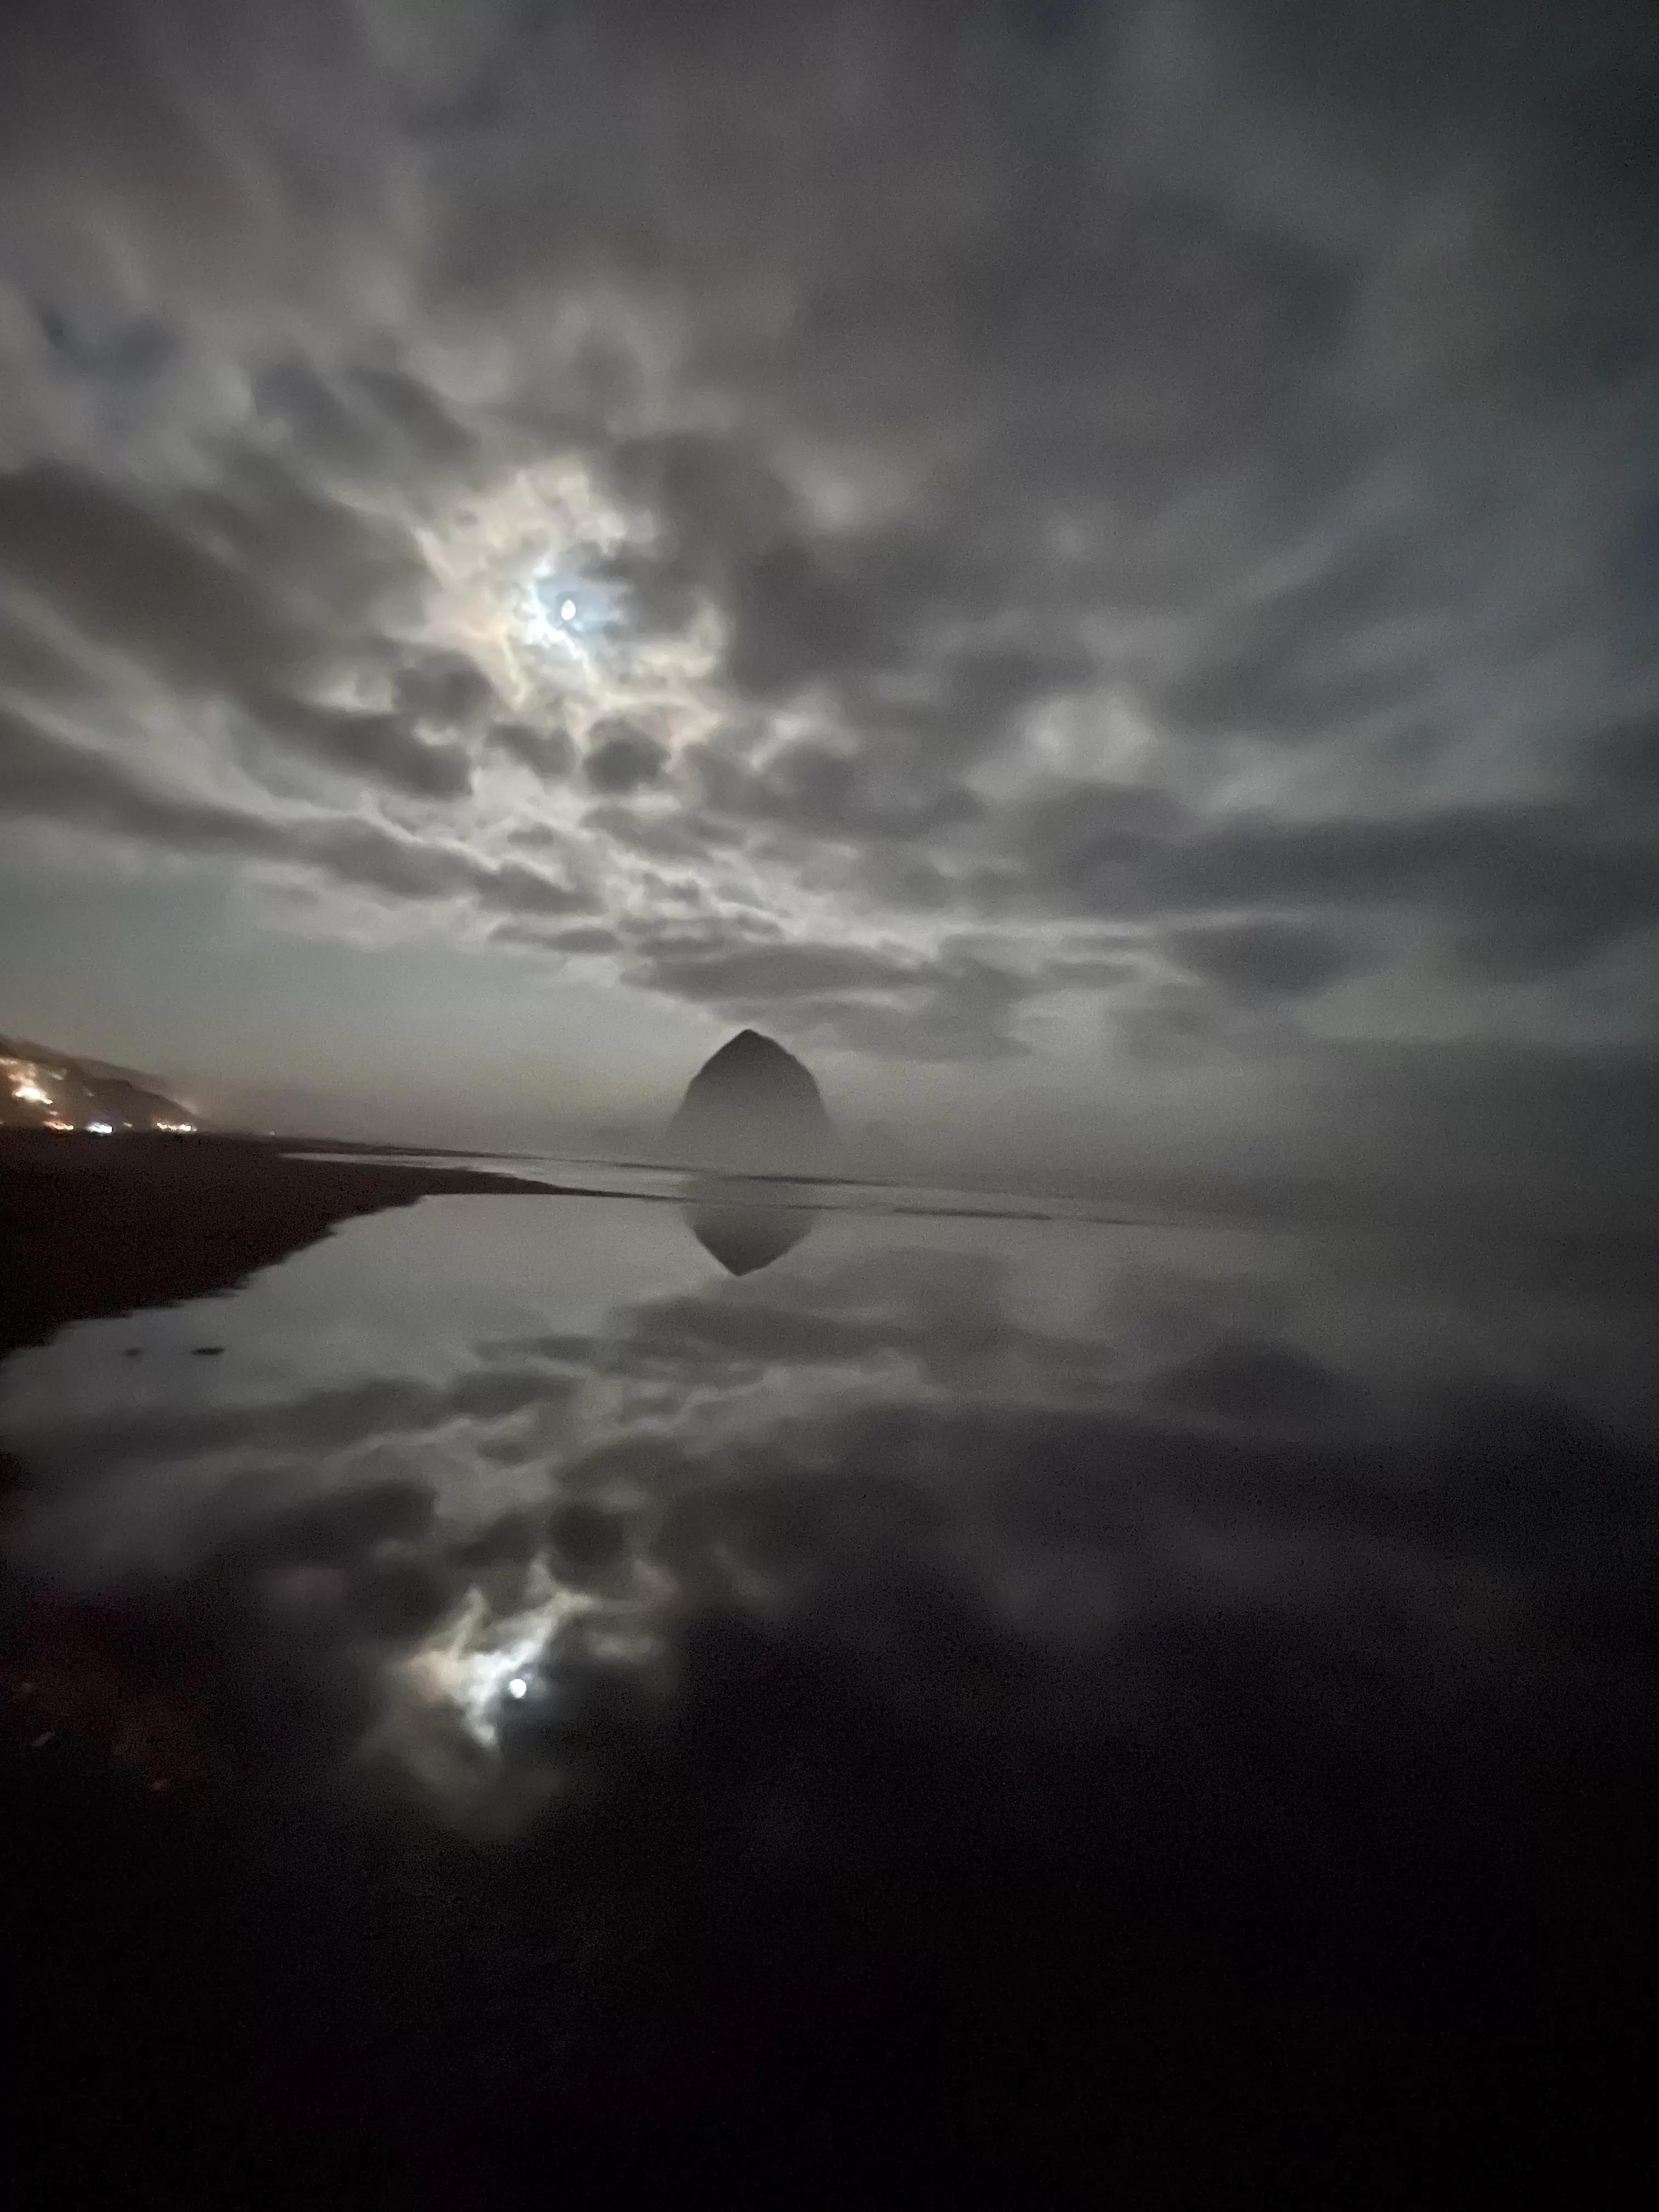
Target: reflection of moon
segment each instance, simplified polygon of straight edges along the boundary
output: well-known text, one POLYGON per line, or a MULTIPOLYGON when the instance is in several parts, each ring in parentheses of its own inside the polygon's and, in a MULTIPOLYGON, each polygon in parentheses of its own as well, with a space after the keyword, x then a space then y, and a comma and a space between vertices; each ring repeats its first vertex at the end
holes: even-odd
POLYGON ((805 1208, 786 1209, 739 1206, 709 1205, 686 1208, 686 1219, 697 1241, 732 1275, 744 1275, 768 1266, 799 1243, 809 1233, 817 1219, 813 1211, 805 1208))

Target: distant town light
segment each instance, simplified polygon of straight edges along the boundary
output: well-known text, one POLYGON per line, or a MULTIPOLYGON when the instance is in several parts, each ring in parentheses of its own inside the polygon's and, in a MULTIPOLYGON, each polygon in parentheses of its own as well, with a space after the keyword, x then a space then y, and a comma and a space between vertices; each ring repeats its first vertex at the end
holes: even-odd
POLYGON ((86 1133, 106 1136, 109 1136, 114 1133, 112 1125, 106 1122, 99 1121, 85 1124, 86 1133))
POLYGON ((47 1120, 44 1125, 47 1129, 60 1133, 72 1133, 74 1126, 70 1121, 54 1117, 47 1120))
POLYGON ((49 1106, 53 1103, 50 1093, 32 1079, 24 1079, 15 1082, 13 1086, 13 1096, 20 1101, 49 1106))

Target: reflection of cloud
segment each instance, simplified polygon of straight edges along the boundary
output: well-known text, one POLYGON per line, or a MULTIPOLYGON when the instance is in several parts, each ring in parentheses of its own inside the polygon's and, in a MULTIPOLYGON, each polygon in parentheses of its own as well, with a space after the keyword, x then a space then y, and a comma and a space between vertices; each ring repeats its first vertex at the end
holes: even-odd
MULTIPOLYGON (((1540 1395, 1437 1394, 1426 1352, 1412 1372, 1411 1419, 1382 1422, 1252 1243, 1258 1280, 1230 1244, 1214 1273, 1110 1265, 1074 1285, 1099 1324, 1073 1339, 1021 1289, 1018 1245, 895 1248, 828 1219, 804 1264, 617 1304, 531 1337, 475 1340, 459 1371, 299 1394, 289 1406, 198 1407, 77 1421, 72 1367, 54 1454, 25 1528, 30 1571, 96 1595, 55 1606, 54 1665, 37 1667, 33 1725, 114 1742, 145 1722, 142 1774, 255 1796, 345 1926, 339 1943, 270 1938, 330 2021, 362 1987, 391 1993, 359 2044, 380 2070, 428 2051, 436 2106, 530 2114, 543 2144, 549 2081, 574 2077, 612 2031, 688 1988, 691 2055, 623 2060, 629 2088, 710 2109, 759 2046, 784 2051, 791 2095, 848 1990, 865 2050, 871 1997, 933 2000, 942 1962, 1036 2050, 1058 1986, 1090 1988, 1115 2033, 1207 2042, 1238 2000, 1191 1994, 1192 1936, 1270 1957, 1277 2064, 1286 1980, 1349 1992, 1370 2027, 1402 1948, 1455 1980, 1482 2001, 1526 1943, 1569 1797, 1609 1899, 1608 1806, 1644 1807, 1659 1662, 1659 1465, 1540 1395)), ((1330 1265, 1309 1303, 1369 1312, 1371 1286, 1330 1265)), ((1646 1881, 1648 1824, 1627 1814, 1630 1862, 1646 1881)), ((1058 1247, 1045 1236, 1026 1255, 1050 1290, 1058 1247)))
POLYGON ((564 1623, 589 1609, 593 1601, 558 1584, 539 1563, 524 1610, 504 1618, 492 1618, 486 1598, 476 1588, 469 1590, 461 1607, 430 1642, 416 1648, 404 1664, 404 1676, 419 1697, 453 1707, 476 1742, 491 1750, 499 1744, 501 1708, 506 1700, 527 1698, 530 1677, 538 1673, 564 1623))
MULTIPOLYGON (((1653 1532, 1647 1460, 1559 1408, 1491 1394, 1434 1398, 1426 1338, 1383 1393, 1334 1362, 1256 1243, 1231 1241, 1208 1274, 1126 1260, 1076 1286, 1096 1325, 1073 1337, 1020 1297, 1012 1244, 891 1247, 838 1223, 811 1266, 624 1304, 586 1327, 483 1344, 447 1378, 367 1378, 276 1403, 118 1407, 93 1418, 41 1406, 13 1429, 40 1486, 14 1547, 32 1569, 89 1590, 178 1575, 198 1631, 175 1645, 186 1671, 222 1649, 253 1713, 281 1686, 289 1736, 326 1764, 355 1736, 412 1774, 459 1819, 514 1825, 593 1771, 617 1694, 636 1701, 620 1741, 658 1740, 758 1665, 776 1690, 794 1668, 827 1695, 822 1668, 884 1713, 930 1712, 943 1729, 1072 1730, 1085 1694, 1103 1700, 1091 1729, 1182 1726, 1186 1645, 1219 1619, 1258 1620, 1282 1668, 1301 1639, 1317 1680, 1336 1631, 1382 1675, 1418 1679, 1430 1653, 1513 1669, 1528 1640, 1628 1657, 1651 1646, 1655 1595, 1639 1567, 1653 1532)), ((804 1228, 803 1213, 709 1205, 693 1221, 744 1260, 804 1228)), ((1330 1267, 1314 1279, 1322 1333, 1346 1296, 1364 1335, 1376 1288, 1330 1267)), ((1435 1327, 1473 1292, 1442 1269, 1435 1327)), ((761 1728, 771 1690, 720 1729, 761 1728)), ((1044 1285, 1059 1246, 1031 1248, 1044 1285)))

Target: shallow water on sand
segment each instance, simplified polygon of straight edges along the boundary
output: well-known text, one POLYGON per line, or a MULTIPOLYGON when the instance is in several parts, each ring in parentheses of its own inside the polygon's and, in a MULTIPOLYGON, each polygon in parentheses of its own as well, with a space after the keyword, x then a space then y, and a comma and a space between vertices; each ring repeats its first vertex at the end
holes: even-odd
POLYGON ((1378 2038, 1405 2061, 1455 2031, 1467 2052, 1550 2054, 1569 1981, 1591 2008, 1610 1983, 1598 1943, 1647 1814, 1659 1670, 1654 1267, 1643 1251, 1464 1236, 1016 1215, 929 1194, 705 1183, 594 1171, 618 1195, 444 1197, 356 1222, 221 1299, 78 1326, 0 1369, 0 1441, 25 1470, 4 1540, 21 1613, 9 1663, 39 1711, 37 1763, 67 1762, 174 1823, 201 1804, 237 1836, 234 1889, 283 1934, 280 1967, 244 1929, 236 1972, 277 1978, 305 2019, 313 2095, 428 2135, 486 2099, 503 2143, 558 2109, 639 2117, 639 2072, 677 2054, 648 2101, 669 2132, 810 2081, 881 2075, 897 2058, 958 2092, 981 2061, 1005 2110, 1050 2095, 1112 2127, 1152 2110, 1176 2068, 1264 2032, 1353 2055, 1350 2119, 1376 2090, 1378 2038), (1139 2088, 1099 2101, 1133 2044, 1139 2088), (1035 2051, 1044 2087, 1008 2086, 1035 2051))

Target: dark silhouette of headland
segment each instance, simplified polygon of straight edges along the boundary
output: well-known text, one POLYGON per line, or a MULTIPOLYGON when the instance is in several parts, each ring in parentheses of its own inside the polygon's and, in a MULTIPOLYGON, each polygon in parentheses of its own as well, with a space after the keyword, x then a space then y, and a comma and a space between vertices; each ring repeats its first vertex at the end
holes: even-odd
POLYGON ((194 1111, 167 1094, 153 1077, 114 1064, 85 1059, 11 1036, 0 1034, 0 1127, 42 1128, 58 1133, 100 1127, 111 1133, 128 1131, 194 1133, 194 1111))
POLYGON ((668 1144, 674 1157, 690 1164, 716 1166, 738 1172, 814 1174, 828 1171, 839 1161, 840 1142, 813 1076, 803 1064, 774 1040, 746 1029, 724 1044, 694 1076, 668 1129, 668 1144))

